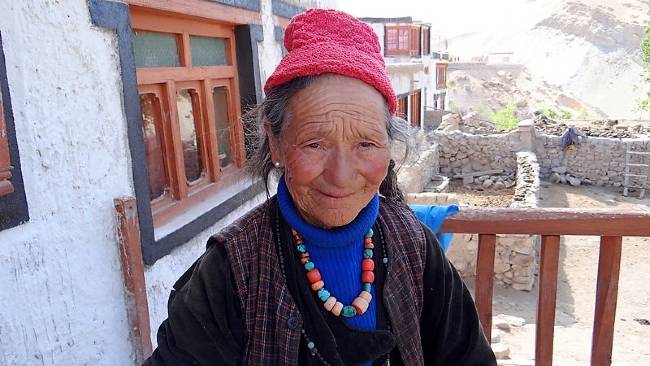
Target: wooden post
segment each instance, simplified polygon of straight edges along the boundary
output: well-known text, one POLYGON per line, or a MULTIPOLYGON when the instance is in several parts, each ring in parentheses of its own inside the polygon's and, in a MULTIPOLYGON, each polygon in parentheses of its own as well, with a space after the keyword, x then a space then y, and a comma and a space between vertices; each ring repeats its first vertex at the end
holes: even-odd
POLYGON ((478 313, 485 335, 489 343, 491 338, 492 316, 493 285, 494 275, 494 267, 496 243, 496 235, 492 234, 480 234, 479 237, 476 274, 475 293, 475 301, 478 313))
POLYGON ((131 332, 130 336, 134 346, 137 364, 142 364, 147 357, 152 353, 152 348, 149 315, 141 247, 139 224, 137 212, 136 199, 132 197, 115 198, 114 203, 118 224, 118 236, 121 265, 126 293, 127 307, 127 315, 131 332))
POLYGON ((560 236, 554 235, 543 235, 542 239, 540 256, 541 260, 539 272, 540 274, 538 300, 536 335, 535 360, 535 366, 551 366, 553 357, 553 346, 556 303, 557 281, 560 246, 560 236))
POLYGON ((601 236, 598 268, 596 298, 593 333, 592 340, 591 365, 596 366, 607 366, 611 365, 612 350, 615 319, 622 247, 622 237, 618 236, 601 236))

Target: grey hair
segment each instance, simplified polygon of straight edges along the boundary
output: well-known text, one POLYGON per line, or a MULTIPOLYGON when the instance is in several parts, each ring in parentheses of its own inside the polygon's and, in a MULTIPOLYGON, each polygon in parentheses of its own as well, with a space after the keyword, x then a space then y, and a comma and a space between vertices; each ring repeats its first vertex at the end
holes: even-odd
MULTIPOLYGON (((268 123, 274 136, 279 137, 287 121, 288 104, 291 97, 314 82, 319 77, 315 76, 307 76, 294 79, 271 90, 261 104, 254 107, 243 116, 248 160, 248 167, 252 175, 263 179, 266 189, 267 196, 269 196, 269 177, 272 172, 281 173, 281 169, 276 167, 271 158, 269 140, 263 124, 268 123)), ((392 114, 386 105, 386 111, 385 115, 386 127, 391 144, 396 141, 404 144, 404 152, 400 160, 400 165, 404 162, 410 153, 413 135, 410 127, 405 120, 392 114)), ((379 189, 379 193, 388 199, 405 204, 405 197, 398 186, 395 160, 391 158, 387 174, 379 189)))

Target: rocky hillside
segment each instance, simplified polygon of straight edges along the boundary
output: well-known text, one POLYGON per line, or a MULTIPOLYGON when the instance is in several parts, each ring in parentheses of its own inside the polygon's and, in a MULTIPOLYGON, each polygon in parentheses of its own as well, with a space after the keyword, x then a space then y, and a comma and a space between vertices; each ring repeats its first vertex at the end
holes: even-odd
POLYGON ((543 111, 547 114, 555 113, 560 118, 563 114, 572 118, 606 118, 606 113, 595 107, 564 91, 561 86, 550 84, 538 76, 533 76, 525 66, 513 67, 496 67, 481 65, 463 64, 463 68, 451 64, 448 79, 448 90, 450 109, 463 115, 474 111, 480 119, 488 119, 491 114, 512 105, 519 120, 533 118, 535 111, 543 111))
MULTIPOLYGON (((525 85, 515 85, 524 94, 511 96, 515 100, 526 95, 526 89, 531 93, 528 103, 537 103, 534 96, 549 93, 549 99, 543 101, 544 104, 553 105, 558 103, 557 96, 564 95, 579 102, 580 107, 613 118, 639 118, 639 113, 636 108, 641 92, 638 85, 642 70, 639 47, 647 17, 648 5, 646 0, 520 0, 508 2, 519 5, 512 17, 513 24, 496 29, 494 23, 485 22, 484 30, 454 36, 449 39, 450 51, 466 59, 483 56, 492 52, 514 52, 513 61, 525 65, 523 80, 525 85), (531 86, 530 82, 538 83, 531 86)), ((474 75, 469 70, 465 75, 451 75, 450 79, 476 78, 481 85, 493 79, 474 75)), ((462 91, 456 90, 457 105, 466 99, 462 91)), ((498 89, 492 99, 499 100, 501 93, 498 89)))

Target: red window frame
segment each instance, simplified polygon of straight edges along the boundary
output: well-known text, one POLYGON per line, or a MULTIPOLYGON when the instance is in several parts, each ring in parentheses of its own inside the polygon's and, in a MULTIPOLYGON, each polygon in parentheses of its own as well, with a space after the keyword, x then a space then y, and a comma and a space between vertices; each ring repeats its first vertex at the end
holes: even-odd
MULTIPOLYGON (((218 194, 245 176, 245 156, 243 127, 240 121, 240 107, 234 37, 234 29, 232 25, 155 13, 141 8, 131 8, 131 21, 134 31, 157 32, 176 36, 179 55, 180 67, 142 67, 136 69, 139 95, 154 95, 155 101, 154 124, 164 167, 158 169, 158 178, 163 170, 166 189, 159 197, 153 197, 151 204, 154 226, 163 225, 210 197, 218 194), (186 175, 186 165, 181 135, 181 119, 178 114, 177 97, 183 90, 191 90, 191 108, 198 155, 200 159, 201 174, 196 180, 189 182, 186 175), (192 61, 190 36, 213 37, 223 39, 226 45, 227 65, 193 67, 192 61), (224 88, 227 101, 227 111, 223 111, 228 121, 230 164, 222 167, 215 121, 215 110, 213 96, 213 88, 224 88)), ((147 154, 152 152, 146 147, 147 154)))
POLYGON ((10 180, 12 176, 11 170, 12 169, 9 151, 8 137, 8 133, 4 116, 4 109, 2 99, 2 95, 0 95, 0 197, 10 194, 14 192, 14 186, 10 180))
POLYGON ((404 26, 386 25, 384 31, 384 54, 387 56, 415 56, 420 55, 420 27, 412 25, 404 26))

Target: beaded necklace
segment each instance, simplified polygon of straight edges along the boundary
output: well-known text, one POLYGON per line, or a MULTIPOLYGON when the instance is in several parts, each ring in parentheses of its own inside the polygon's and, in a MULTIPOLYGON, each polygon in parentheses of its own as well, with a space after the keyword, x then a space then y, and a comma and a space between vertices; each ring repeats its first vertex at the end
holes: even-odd
POLYGON ((363 285, 363 289, 353 301, 351 305, 345 305, 336 299, 325 287, 325 283, 321 276, 319 271, 311 260, 309 253, 306 248, 303 238, 292 228, 292 233, 294 237, 301 264, 302 264, 306 272, 306 276, 310 284, 312 289, 323 303, 324 308, 336 316, 352 317, 364 314, 367 310, 372 299, 371 290, 372 284, 375 279, 374 269, 375 265, 373 258, 374 246, 372 239, 374 234, 372 228, 365 234, 361 278, 363 285))
MULTIPOLYGON (((284 274, 285 278, 288 276, 284 260, 283 247, 281 238, 280 221, 280 212, 278 208, 276 212, 275 228, 276 244, 276 248, 282 273, 284 274)), ((322 365, 327 366, 332 366, 323 356, 319 351, 314 341, 307 334, 303 326, 301 329, 301 333, 312 356, 317 358, 322 365)), ((389 260, 384 237, 381 228, 379 231, 381 247, 382 248, 383 256, 382 261, 386 275, 388 275, 388 264, 389 260)), ((386 353, 382 366, 390 366, 391 362, 390 353, 386 353)), ((387 330, 391 331, 392 329, 389 318, 386 321, 387 330)))

